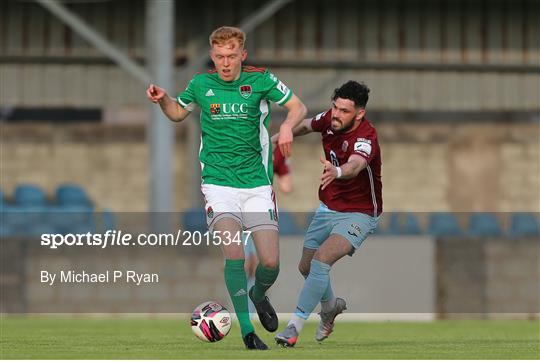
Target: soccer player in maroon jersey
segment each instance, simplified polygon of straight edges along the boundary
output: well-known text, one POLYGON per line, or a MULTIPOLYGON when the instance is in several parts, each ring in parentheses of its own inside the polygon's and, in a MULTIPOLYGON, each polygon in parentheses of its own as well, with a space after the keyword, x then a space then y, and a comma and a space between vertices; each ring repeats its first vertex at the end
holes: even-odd
POLYGON ((279 147, 276 147, 273 152, 273 165, 274 175, 277 175, 277 183, 280 191, 286 194, 292 192, 293 187, 292 182, 292 178, 288 161, 288 159, 284 157, 279 147))
MULTIPOLYGON (((335 317, 346 309, 345 300, 334 296, 329 276, 331 266, 345 255, 351 255, 376 228, 382 209, 381 157, 376 129, 365 116, 365 109, 369 96, 369 89, 366 85, 353 81, 349 81, 334 91, 331 109, 318 115, 312 119, 305 119, 293 132, 294 136, 300 136, 312 132, 321 132, 325 159, 321 158, 324 169, 320 181, 319 196, 321 203, 309 227, 305 238, 303 252, 299 265, 299 269, 306 279, 293 317, 284 331, 276 335, 276 342, 284 346, 294 346, 306 320, 320 301, 321 305, 320 322, 315 338, 319 342, 327 338, 333 330, 335 317)), ((278 135, 275 135, 272 140, 276 143, 278 135)))

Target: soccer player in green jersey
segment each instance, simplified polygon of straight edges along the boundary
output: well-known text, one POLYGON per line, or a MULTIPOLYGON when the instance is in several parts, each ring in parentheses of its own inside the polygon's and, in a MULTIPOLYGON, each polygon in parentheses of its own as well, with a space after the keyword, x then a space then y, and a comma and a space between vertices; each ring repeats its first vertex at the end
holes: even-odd
POLYGON ((248 306, 248 295, 253 302, 263 326, 269 331, 277 330, 278 322, 277 316, 265 293, 276 280, 279 272, 279 256, 277 210, 272 184, 272 148, 268 132, 268 125, 270 118, 270 102, 274 102, 288 110, 286 118, 280 127, 278 144, 285 158, 290 156, 293 136, 292 129, 302 121, 307 113, 306 108, 284 83, 266 69, 242 66, 247 54, 244 48, 245 33, 235 27, 219 27, 210 36, 210 56, 216 68, 212 71, 195 75, 186 88, 176 99, 172 98, 161 88, 151 84, 147 90, 147 98, 159 105, 166 116, 176 123, 184 120, 197 104, 201 110, 201 146, 199 156, 201 164, 202 186, 209 230, 223 239, 233 238, 241 234, 243 229, 251 232, 260 262, 256 270, 255 284, 248 292, 244 263, 244 252, 242 243, 221 243, 225 261, 225 282, 240 324, 243 340, 248 349, 268 349, 255 333, 249 317, 248 306))

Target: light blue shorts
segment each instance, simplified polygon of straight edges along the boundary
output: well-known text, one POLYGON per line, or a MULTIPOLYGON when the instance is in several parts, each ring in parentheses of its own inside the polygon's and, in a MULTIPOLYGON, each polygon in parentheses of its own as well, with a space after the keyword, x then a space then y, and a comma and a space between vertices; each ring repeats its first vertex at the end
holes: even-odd
POLYGON ((331 234, 337 234, 345 238, 350 242, 354 249, 349 255, 353 254, 355 250, 359 248, 367 237, 374 232, 378 225, 380 216, 374 217, 363 213, 355 212, 339 212, 331 210, 325 205, 321 203, 314 216, 309 226, 304 243, 304 247, 310 249, 318 249, 331 234))

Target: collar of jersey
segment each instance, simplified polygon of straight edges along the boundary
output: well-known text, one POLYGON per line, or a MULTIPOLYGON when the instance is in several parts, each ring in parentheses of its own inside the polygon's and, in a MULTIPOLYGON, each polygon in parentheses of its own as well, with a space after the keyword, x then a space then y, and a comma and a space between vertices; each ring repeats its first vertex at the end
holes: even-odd
POLYGON ((221 83, 222 84, 230 86, 234 86, 241 82, 244 73, 242 68, 238 79, 229 82, 222 80, 216 70, 217 81, 221 83))

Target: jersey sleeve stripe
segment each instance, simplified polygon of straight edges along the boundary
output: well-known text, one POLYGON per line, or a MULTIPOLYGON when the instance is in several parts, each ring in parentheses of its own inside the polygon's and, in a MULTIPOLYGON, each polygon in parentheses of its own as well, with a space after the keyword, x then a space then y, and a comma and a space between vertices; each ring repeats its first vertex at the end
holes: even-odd
POLYGON ((186 103, 182 101, 180 97, 177 97, 177 102, 186 110, 191 112, 193 109, 193 103, 186 104, 186 103))
POLYGON ((284 97, 277 102, 275 103, 282 106, 282 102, 283 104, 285 100, 289 100, 288 99, 291 94, 291 92, 289 88, 288 90, 284 97))
POLYGON ((185 108, 189 105, 187 104, 186 103, 182 101, 180 97, 177 97, 177 102, 183 107, 185 108))

